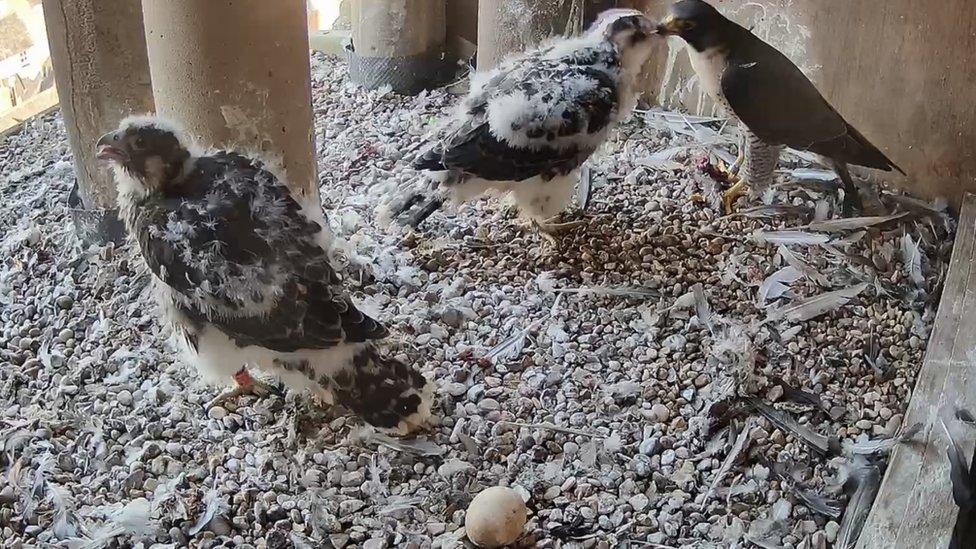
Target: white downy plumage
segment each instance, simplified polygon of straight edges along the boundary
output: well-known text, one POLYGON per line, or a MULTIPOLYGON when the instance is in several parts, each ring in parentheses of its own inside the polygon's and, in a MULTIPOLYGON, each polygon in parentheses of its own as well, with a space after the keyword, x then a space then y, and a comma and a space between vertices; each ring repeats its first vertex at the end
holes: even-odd
MULTIPOLYGON (((638 97, 636 78, 652 50, 653 24, 637 10, 611 10, 603 14, 583 36, 553 40, 527 52, 513 56, 491 70, 473 75, 468 95, 436 135, 432 144, 414 166, 435 173, 435 179, 457 204, 487 193, 510 194, 526 217, 541 222, 559 213, 570 203, 581 165, 606 139, 610 130, 633 111, 638 97)), ((426 214, 412 220, 415 226, 426 214)))
POLYGON ((235 378, 240 386, 233 394, 251 391, 256 384, 243 369, 246 364, 271 373, 296 391, 308 390, 325 403, 340 402, 375 426, 404 433, 422 425, 431 412, 432 387, 415 369, 380 353, 373 342, 388 335, 384 327, 355 308, 331 263, 332 236, 323 215, 283 184, 283 175, 250 156, 226 151, 203 152, 184 144, 176 130, 152 117, 124 120, 119 130, 99 139, 99 157, 112 161, 120 187, 119 204, 126 224, 154 276, 158 300, 188 359, 208 381, 225 383, 235 378))

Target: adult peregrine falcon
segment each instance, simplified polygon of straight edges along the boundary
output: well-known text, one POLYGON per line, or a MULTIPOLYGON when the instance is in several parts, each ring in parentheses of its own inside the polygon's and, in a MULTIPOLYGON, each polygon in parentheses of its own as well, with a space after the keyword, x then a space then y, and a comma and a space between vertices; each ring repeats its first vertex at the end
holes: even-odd
POLYGON ((561 212, 572 199, 580 166, 606 139, 610 129, 633 110, 640 93, 635 80, 651 52, 656 25, 637 10, 610 10, 601 14, 596 22, 581 36, 556 40, 505 61, 488 73, 473 75, 468 95, 413 167, 439 173, 441 189, 432 196, 413 195, 405 199, 396 214, 411 212, 407 221, 415 227, 440 206, 444 189, 458 203, 491 191, 511 193, 520 209, 545 236, 575 224, 553 224, 546 221, 561 212))
POLYGON ((265 386, 249 376, 244 365, 252 365, 271 373, 296 390, 308 389, 323 402, 339 402, 373 425, 403 433, 421 425, 430 412, 432 387, 417 370, 380 352, 373 342, 387 336, 387 329, 355 308, 329 261, 331 234, 319 207, 306 204, 260 161, 231 151, 200 152, 183 140, 176 129, 155 117, 136 117, 123 120, 118 130, 105 135, 97 142, 97 157, 111 163, 118 187, 118 202, 123 219, 153 276, 161 307, 183 344, 188 357, 210 381, 237 382, 239 387, 216 400, 247 393, 260 393, 265 386))
POLYGON ((761 189, 771 183, 780 152, 784 146, 815 153, 827 159, 843 182, 845 192, 844 207, 847 212, 860 205, 860 196, 848 169, 849 164, 889 171, 893 169, 905 173, 847 122, 823 97, 801 70, 784 55, 746 29, 726 18, 712 6, 701 0, 682 0, 671 6, 671 14, 657 27, 661 35, 676 35, 685 40, 694 69, 704 90, 742 125, 744 147, 740 147, 740 157, 731 170, 737 171, 741 164, 745 167, 745 178, 731 177, 739 180, 722 197, 727 214, 736 199, 746 193, 748 184, 761 189))

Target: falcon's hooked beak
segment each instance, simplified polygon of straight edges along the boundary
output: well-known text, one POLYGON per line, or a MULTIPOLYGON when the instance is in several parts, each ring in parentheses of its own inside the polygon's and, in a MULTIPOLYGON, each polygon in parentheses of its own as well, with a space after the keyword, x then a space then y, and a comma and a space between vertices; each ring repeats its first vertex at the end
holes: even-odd
POLYGON ((100 160, 123 162, 128 158, 128 154, 120 145, 120 132, 115 131, 104 134, 96 143, 96 158, 100 160))
POLYGON ((657 33, 664 36, 679 35, 695 26, 695 22, 690 20, 677 18, 672 15, 670 15, 660 22, 657 27, 657 33))

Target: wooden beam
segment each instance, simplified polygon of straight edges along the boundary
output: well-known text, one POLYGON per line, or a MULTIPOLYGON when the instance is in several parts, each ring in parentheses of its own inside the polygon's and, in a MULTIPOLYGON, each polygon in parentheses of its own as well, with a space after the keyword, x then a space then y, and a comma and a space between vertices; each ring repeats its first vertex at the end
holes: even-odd
MULTIPOLYGON (((857 547, 861 549, 912 549, 947 547, 956 521, 958 507, 953 503, 947 455, 948 439, 940 423, 940 411, 948 406, 976 409, 976 365, 972 359, 976 343, 976 195, 968 194, 964 200, 948 274, 935 324, 903 424, 909 426, 920 422, 923 426, 914 443, 899 445, 893 452, 883 481, 857 547)), ((960 429, 957 437, 967 455, 971 455, 976 445, 976 429, 960 429)))
POLYGON ((16 131, 26 121, 38 116, 50 113, 58 107, 58 96, 56 88, 52 87, 33 96, 0 115, 0 137, 4 137, 16 131))

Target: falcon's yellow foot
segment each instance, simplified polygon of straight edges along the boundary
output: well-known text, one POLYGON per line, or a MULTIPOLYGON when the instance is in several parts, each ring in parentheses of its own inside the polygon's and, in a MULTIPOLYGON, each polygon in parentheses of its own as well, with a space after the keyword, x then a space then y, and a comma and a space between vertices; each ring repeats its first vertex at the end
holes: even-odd
POLYGON ((208 409, 221 405, 230 400, 243 396, 248 396, 265 397, 274 394, 280 394, 279 390, 271 385, 253 378, 243 367, 234 377, 236 385, 233 389, 228 390, 222 393, 208 403, 206 407, 208 409))
POLYGON ((724 192, 722 196, 723 208, 726 215, 733 213, 734 209, 734 204, 737 199, 748 194, 748 184, 742 179, 738 179, 733 186, 724 192))

